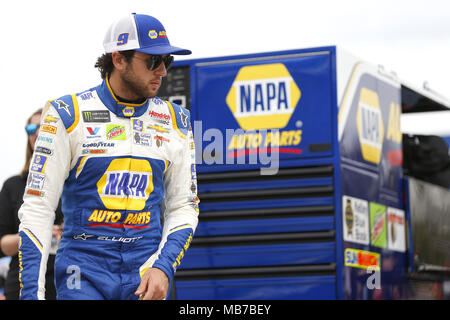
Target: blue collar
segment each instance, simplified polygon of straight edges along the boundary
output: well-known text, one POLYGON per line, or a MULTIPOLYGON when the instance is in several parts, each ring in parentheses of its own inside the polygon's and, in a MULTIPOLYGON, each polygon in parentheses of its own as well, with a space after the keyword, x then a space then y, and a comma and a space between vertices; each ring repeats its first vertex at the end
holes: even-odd
POLYGON ((106 107, 118 117, 126 117, 124 118, 138 117, 144 114, 148 108, 149 102, 149 98, 141 104, 136 104, 120 102, 116 97, 113 92, 110 86, 108 79, 106 78, 96 89, 99 97, 106 107))

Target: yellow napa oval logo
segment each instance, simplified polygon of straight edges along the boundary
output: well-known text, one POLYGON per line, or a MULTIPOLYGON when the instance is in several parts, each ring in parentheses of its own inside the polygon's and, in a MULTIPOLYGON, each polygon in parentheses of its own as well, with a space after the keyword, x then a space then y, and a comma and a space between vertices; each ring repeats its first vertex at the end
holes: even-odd
POLYGON ((378 95, 375 91, 365 88, 361 88, 360 97, 356 117, 356 122, 363 160, 377 164, 380 162, 382 151, 384 135, 384 128, 378 95))
POLYGON ((242 129, 246 130, 269 129, 278 129, 286 126, 300 99, 301 92, 297 85, 291 76, 285 65, 280 63, 272 64, 249 66, 242 67, 239 71, 229 92, 226 98, 226 103, 242 129))
POLYGON ((116 210, 140 210, 144 209, 147 200, 154 188, 152 176, 152 169, 149 162, 143 159, 121 158, 112 160, 106 171, 97 183, 97 190, 101 200, 107 209, 116 210))
POLYGON ((158 36, 158 32, 157 34, 156 30, 150 30, 148 33, 149 37, 152 39, 156 39, 158 36))

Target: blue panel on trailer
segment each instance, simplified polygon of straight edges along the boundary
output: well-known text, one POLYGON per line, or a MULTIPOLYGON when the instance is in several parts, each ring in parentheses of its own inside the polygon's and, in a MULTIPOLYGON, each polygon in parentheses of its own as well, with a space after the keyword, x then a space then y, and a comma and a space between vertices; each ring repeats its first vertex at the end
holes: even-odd
POLYGON ((199 167, 207 165, 208 171, 225 171, 227 166, 239 170, 248 169, 253 162, 264 166, 263 160, 271 160, 272 152, 279 152, 279 160, 300 159, 329 156, 333 154, 332 145, 332 106, 331 51, 324 50, 319 52, 297 53, 280 56, 257 57, 237 60, 216 61, 196 64, 196 108, 200 111, 196 115, 197 123, 193 125, 197 149, 204 151, 196 154, 199 167), (245 159, 244 164, 238 164, 240 159, 245 159), (268 155, 268 159, 257 156, 268 155))
POLYGON ((262 219, 241 220, 235 219, 231 221, 222 221, 200 222, 195 232, 195 237, 230 235, 247 234, 261 234, 268 233, 289 232, 312 231, 317 231, 330 230, 334 229, 334 216, 320 216, 316 217, 305 217, 262 219))
POLYGON ((256 278, 252 279, 237 279, 215 280, 176 281, 176 291, 177 299, 184 300, 222 300, 226 299, 235 300, 305 300, 332 300, 336 299, 336 281, 335 276, 305 276, 301 277, 256 278))
POLYGON ((334 243, 322 242, 324 243, 279 244, 277 245, 263 245, 241 246, 194 248, 190 248, 183 260, 180 269, 207 268, 221 268, 240 267, 281 265, 304 264, 315 264, 336 262, 334 243))
POLYGON ((199 184, 198 187, 198 192, 201 193, 223 191, 251 190, 257 190, 279 188, 299 187, 318 186, 324 186, 333 184, 333 178, 302 178, 304 179, 275 180, 271 180, 270 183, 258 181, 244 182, 217 183, 199 184))
POLYGON ((322 197, 320 198, 299 198, 276 200, 263 200, 227 202, 209 202, 211 203, 200 202, 199 206, 200 212, 226 210, 240 209, 265 208, 289 207, 300 206, 308 206, 329 205, 333 204, 333 197, 322 197))
POLYGON ((450 151, 450 136, 442 136, 443 138, 446 142, 449 148, 449 153, 450 151))

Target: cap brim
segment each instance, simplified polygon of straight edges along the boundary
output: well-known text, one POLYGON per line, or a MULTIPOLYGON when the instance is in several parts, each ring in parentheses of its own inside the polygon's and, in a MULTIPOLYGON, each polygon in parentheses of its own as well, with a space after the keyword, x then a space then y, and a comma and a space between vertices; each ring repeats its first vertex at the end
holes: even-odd
POLYGON ((176 55, 190 55, 192 52, 189 50, 181 48, 168 45, 163 45, 165 46, 154 46, 145 48, 135 49, 135 51, 141 52, 146 54, 157 55, 171 54, 176 55))

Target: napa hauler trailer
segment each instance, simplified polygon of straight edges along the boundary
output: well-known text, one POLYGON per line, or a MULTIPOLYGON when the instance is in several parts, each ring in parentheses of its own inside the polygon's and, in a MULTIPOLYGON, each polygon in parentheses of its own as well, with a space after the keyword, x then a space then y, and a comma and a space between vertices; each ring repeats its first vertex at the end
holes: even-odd
POLYGON ((413 110, 417 102, 410 93, 444 110, 449 108, 449 102, 405 85, 394 75, 332 46, 299 50, 177 61, 164 81, 160 96, 189 108, 192 115, 197 162, 192 174, 197 176, 200 202, 200 221, 193 241, 176 275, 172 298, 181 299, 412 299, 426 295, 444 297, 450 263, 450 195, 447 189, 404 176, 402 165, 402 135, 400 124, 402 109, 413 110))

